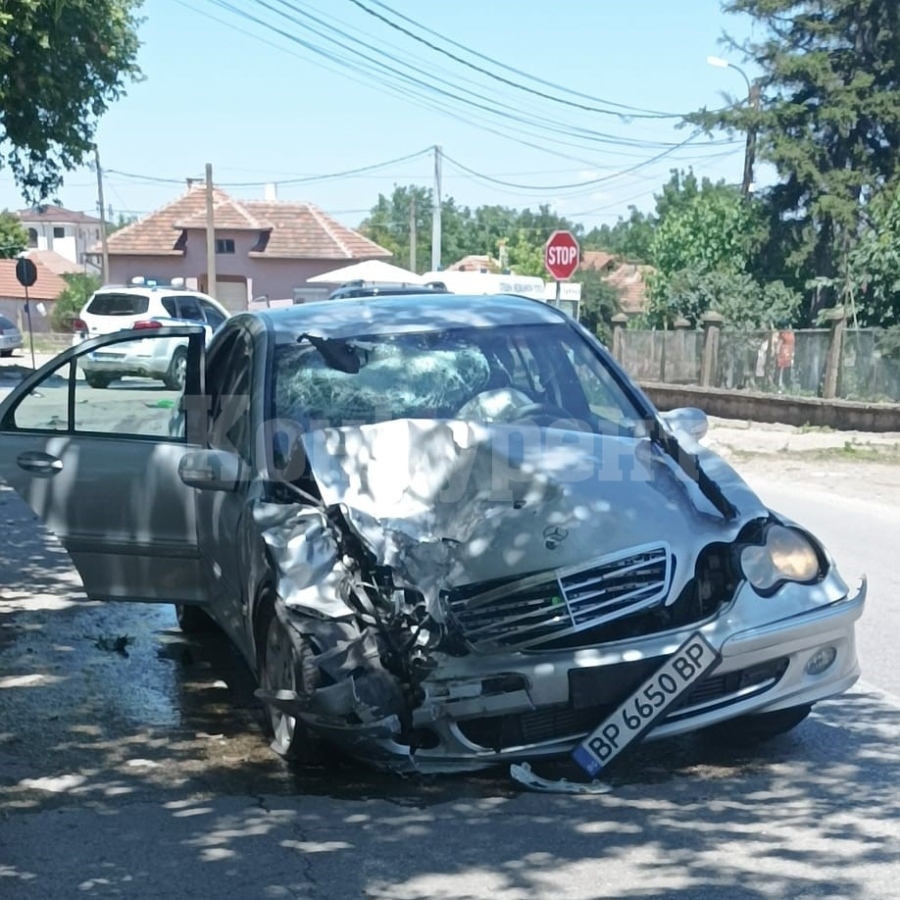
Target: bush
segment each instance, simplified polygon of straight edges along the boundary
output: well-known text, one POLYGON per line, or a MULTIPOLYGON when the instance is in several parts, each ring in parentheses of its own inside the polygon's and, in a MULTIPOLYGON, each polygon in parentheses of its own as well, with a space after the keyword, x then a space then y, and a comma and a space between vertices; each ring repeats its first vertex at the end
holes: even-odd
POLYGON ((57 331, 66 332, 72 332, 72 323, 78 316, 90 297, 101 285, 101 279, 97 276, 80 273, 68 273, 61 276, 66 283, 67 287, 57 298, 50 313, 50 320, 52 328, 57 331))

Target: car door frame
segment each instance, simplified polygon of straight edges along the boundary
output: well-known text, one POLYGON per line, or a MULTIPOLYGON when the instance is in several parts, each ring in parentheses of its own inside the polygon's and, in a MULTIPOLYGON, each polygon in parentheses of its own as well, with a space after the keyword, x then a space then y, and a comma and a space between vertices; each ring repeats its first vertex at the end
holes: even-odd
POLYGON ((185 452, 204 446, 207 426, 207 407, 205 391, 205 328, 198 325, 165 327, 154 331, 153 339, 187 339, 189 362, 185 390, 178 405, 184 416, 184 436, 161 437, 80 431, 76 427, 77 359, 108 346, 150 337, 128 329, 89 339, 67 349, 20 382, 0 404, 0 439, 4 444, 0 473, 60 540, 78 570, 89 599, 158 602, 204 602, 206 597, 200 571, 196 521, 196 498, 194 490, 181 482, 178 467, 185 452), (178 546, 160 535, 159 519, 147 514, 137 521, 142 510, 123 496, 110 497, 109 509, 117 518, 116 529, 92 528, 89 534, 71 522, 80 518, 72 513, 79 494, 96 488, 96 484, 83 486, 76 475, 69 494, 62 487, 54 493, 54 479, 64 468, 64 458, 79 458, 90 467, 90 443, 102 440, 108 457, 118 442, 124 466, 149 459, 159 471, 119 471, 120 483, 142 492, 162 516, 170 502, 181 514, 178 546), (68 380, 66 429, 17 428, 14 413, 54 373, 68 380), (149 478, 161 497, 147 487, 149 478))

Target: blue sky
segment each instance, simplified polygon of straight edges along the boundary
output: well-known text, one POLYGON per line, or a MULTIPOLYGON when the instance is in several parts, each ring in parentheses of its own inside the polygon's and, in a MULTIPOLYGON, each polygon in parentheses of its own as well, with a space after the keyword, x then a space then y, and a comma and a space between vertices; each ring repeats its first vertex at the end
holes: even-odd
MULTIPOLYGON (((697 173, 738 182, 742 170, 742 141, 712 145, 702 138, 673 152, 669 146, 690 137, 669 118, 629 118, 577 109, 518 90, 443 56, 376 20, 349 0, 147 0, 140 61, 146 77, 102 119, 97 137, 106 177, 106 200, 116 213, 144 214, 182 192, 187 177, 202 177, 205 162, 213 163, 215 180, 236 196, 263 196, 264 182, 331 174, 405 157, 439 143, 445 154, 443 192, 465 205, 500 204, 522 207, 545 203, 589 226, 615 220, 631 203, 646 209, 671 167, 692 165, 697 173), (370 66, 360 53, 378 61, 373 72, 349 68, 370 66), (327 59, 291 37, 327 51, 327 59), (353 38, 368 42, 373 50, 352 44, 353 38), (393 77, 394 93, 382 81, 393 77)), ((434 2, 430 0, 359 0, 399 22, 384 6, 445 37, 447 41, 400 22, 426 39, 518 84, 590 107, 601 104, 515 74, 454 46, 451 41, 544 82, 611 104, 669 113, 721 105, 726 92, 742 98, 746 90, 739 73, 707 65, 707 55, 725 53, 717 43, 724 29, 741 38, 749 32, 748 21, 721 13, 719 0, 514 0, 434 2)), ((311 201, 351 226, 394 184, 433 184, 433 161, 428 153, 355 177, 278 184, 279 198, 311 201)), ((96 180, 88 169, 71 172, 59 196, 66 207, 96 211, 96 180)), ((24 204, 6 172, 0 170, 0 207, 19 208, 24 204)))

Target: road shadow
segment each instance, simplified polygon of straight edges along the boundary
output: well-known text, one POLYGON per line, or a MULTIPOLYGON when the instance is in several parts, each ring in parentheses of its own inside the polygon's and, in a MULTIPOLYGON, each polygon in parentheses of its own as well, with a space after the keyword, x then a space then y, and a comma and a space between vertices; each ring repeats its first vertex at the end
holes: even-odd
MULTIPOLYGON (((179 633, 170 607, 83 603, 68 558, 7 489, 0 491, 0 713, 0 881, 3 897, 214 896, 472 900, 522 900, 655 897, 688 900, 711 897, 747 900, 892 897, 900 871, 900 800, 894 787, 900 778, 900 710, 878 693, 861 689, 818 706, 813 716, 794 732, 762 747, 727 748, 698 738, 649 743, 623 759, 610 774, 612 792, 594 797, 522 793, 503 770, 470 776, 405 779, 373 773, 336 758, 306 769, 287 766, 266 747, 251 674, 222 635, 191 641, 179 633)), ((549 778, 570 773, 564 764, 536 766, 549 778)))

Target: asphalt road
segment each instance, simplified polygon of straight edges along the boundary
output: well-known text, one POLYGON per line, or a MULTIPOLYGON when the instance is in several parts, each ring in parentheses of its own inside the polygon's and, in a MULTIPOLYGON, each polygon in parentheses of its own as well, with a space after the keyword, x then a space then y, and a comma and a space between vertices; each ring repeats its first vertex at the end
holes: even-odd
POLYGON ((900 897, 900 698, 900 683, 892 668, 898 577, 892 565, 900 526, 900 469, 874 464, 850 469, 828 460, 779 463, 757 458, 743 465, 748 478, 772 505, 808 524, 828 542, 849 582, 863 569, 872 580, 868 611, 858 630, 865 680, 849 694, 818 706, 812 717, 790 735, 757 749, 725 750, 694 738, 648 744, 621 762, 611 779, 612 792, 594 796, 539 795, 520 791, 503 771, 465 777, 403 779, 373 774, 337 760, 292 770, 265 746, 250 676, 223 640, 189 641, 180 635, 169 607, 107 606, 78 602, 79 582, 65 555, 12 493, 0 487, 0 898, 22 898, 349 898, 471 900, 522 900, 653 897, 680 900, 840 898, 846 900, 900 897))

